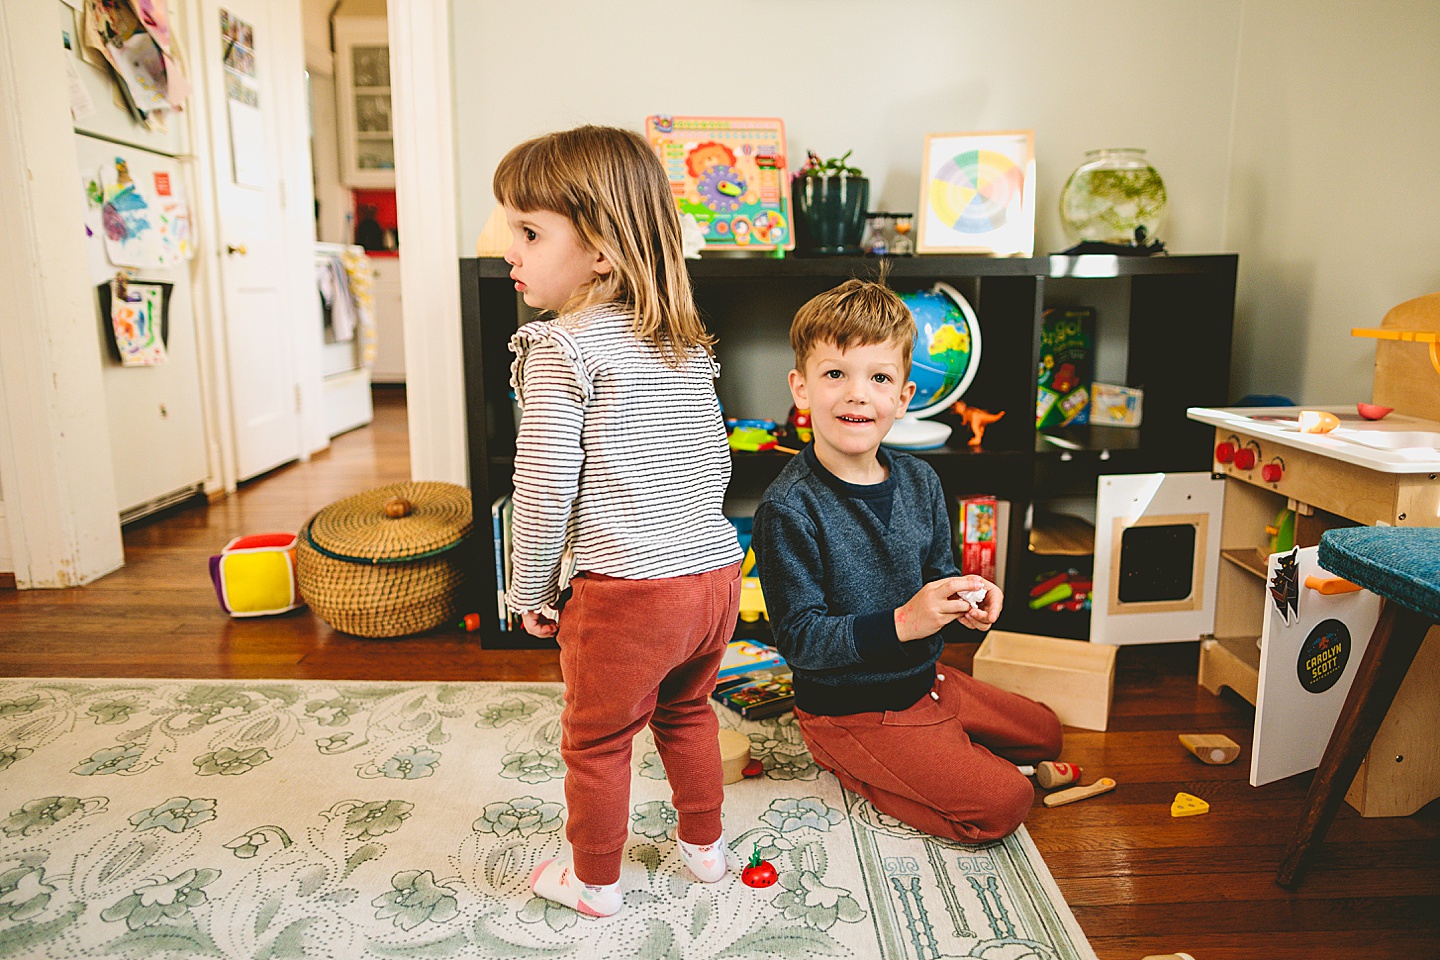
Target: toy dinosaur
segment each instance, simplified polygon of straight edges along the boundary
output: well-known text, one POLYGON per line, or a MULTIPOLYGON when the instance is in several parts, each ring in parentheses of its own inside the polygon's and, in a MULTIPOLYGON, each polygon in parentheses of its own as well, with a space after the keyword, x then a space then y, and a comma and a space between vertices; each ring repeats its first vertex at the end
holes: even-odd
POLYGON ((1005 415, 1005 411, 994 413, 978 408, 969 406, 963 401, 957 401, 952 408, 955 413, 959 415, 964 423, 971 431, 972 435, 968 442, 969 447, 980 447, 986 426, 1000 419, 1005 415))

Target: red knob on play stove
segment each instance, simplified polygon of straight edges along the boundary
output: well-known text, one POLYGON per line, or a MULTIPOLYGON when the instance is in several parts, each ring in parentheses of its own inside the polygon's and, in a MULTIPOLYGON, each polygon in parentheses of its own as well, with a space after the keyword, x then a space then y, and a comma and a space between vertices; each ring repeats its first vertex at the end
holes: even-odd
POLYGON ((1275 483, 1279 481, 1283 474, 1282 466, 1278 463, 1273 462, 1263 466, 1261 470, 1262 481, 1269 483, 1275 483))
POLYGON ((1215 447, 1215 457, 1216 461, 1223 464, 1232 462, 1235 456, 1236 448, 1234 444, 1227 442, 1222 442, 1215 447))
POLYGON ((1234 466, 1240 470, 1249 470, 1253 468, 1256 462, 1256 456, 1255 452, 1247 448, 1241 448, 1235 452, 1233 459, 1234 466))

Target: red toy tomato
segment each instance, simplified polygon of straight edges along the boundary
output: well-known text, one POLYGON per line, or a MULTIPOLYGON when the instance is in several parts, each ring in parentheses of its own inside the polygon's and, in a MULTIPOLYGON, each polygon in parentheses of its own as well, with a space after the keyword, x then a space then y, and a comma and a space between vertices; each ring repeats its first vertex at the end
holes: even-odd
POLYGON ((774 866, 770 863, 761 859, 757 845, 753 849, 749 863, 742 871, 742 881, 745 885, 756 888, 769 887, 778 881, 778 874, 774 866))

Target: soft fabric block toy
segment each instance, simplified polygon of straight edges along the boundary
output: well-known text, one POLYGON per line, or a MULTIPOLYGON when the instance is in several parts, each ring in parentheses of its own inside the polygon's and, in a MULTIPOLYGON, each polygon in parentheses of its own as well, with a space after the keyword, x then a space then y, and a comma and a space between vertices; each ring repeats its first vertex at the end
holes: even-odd
POLYGON ((296 570, 297 537, 290 533, 269 533, 239 537, 229 542, 218 555, 209 558, 209 569, 221 607, 232 617, 262 616, 284 613, 303 605, 300 595, 296 570))

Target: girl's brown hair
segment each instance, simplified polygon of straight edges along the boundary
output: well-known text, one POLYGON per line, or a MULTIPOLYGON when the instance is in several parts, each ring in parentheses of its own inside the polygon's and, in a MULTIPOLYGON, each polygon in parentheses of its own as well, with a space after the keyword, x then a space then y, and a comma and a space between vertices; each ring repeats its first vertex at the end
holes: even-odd
POLYGON ((516 211, 546 210, 564 216, 573 224, 582 243, 604 255, 614 269, 578 290, 561 312, 569 313, 602 303, 619 302, 633 310, 632 328, 637 338, 653 343, 671 366, 679 366, 697 346, 711 353, 714 339, 706 330, 696 308, 688 272, 683 259, 679 216, 664 166, 641 135, 619 128, 589 125, 537 137, 512 149, 500 162, 492 183, 498 202, 516 211))

